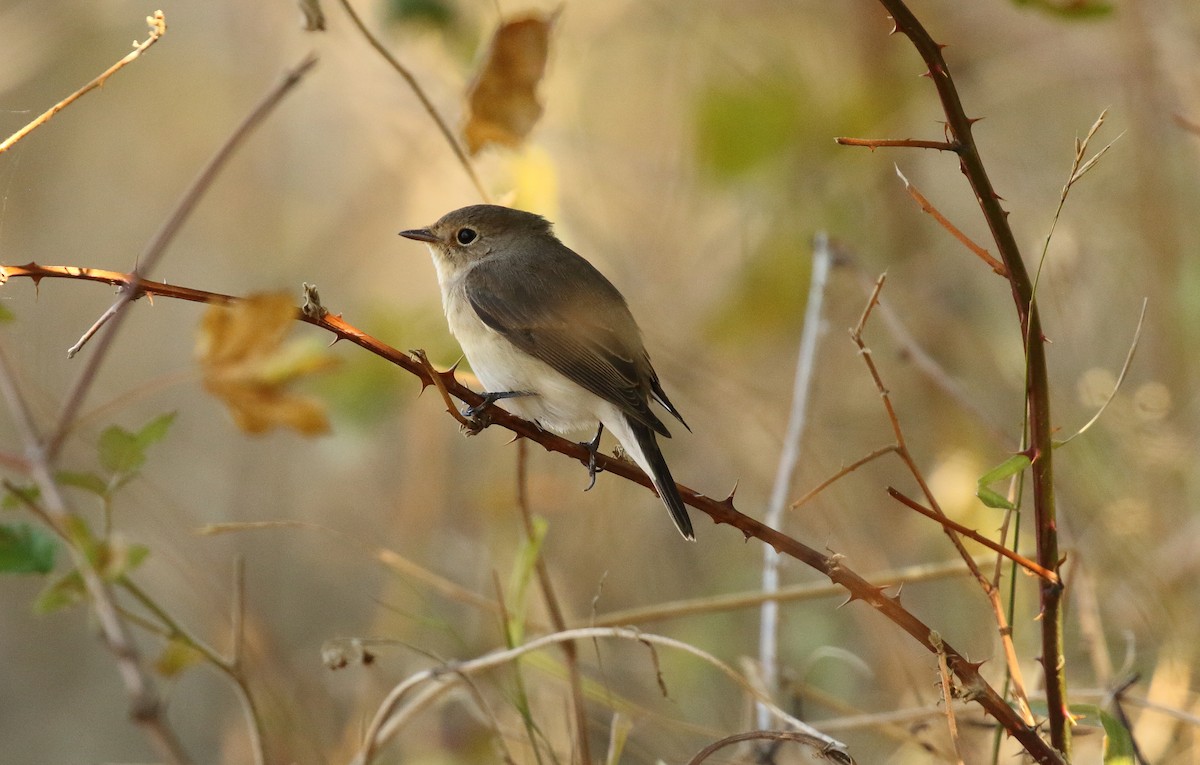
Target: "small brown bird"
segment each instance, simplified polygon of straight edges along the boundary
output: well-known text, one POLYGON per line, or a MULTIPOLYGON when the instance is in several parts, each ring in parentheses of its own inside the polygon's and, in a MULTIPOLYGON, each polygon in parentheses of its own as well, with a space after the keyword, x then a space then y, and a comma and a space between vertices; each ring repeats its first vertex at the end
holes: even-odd
MULTIPOLYGON (((606 427, 651 480, 684 539, 694 540, 693 526, 655 437, 671 435, 649 406, 652 399, 688 427, 663 390, 643 344, 641 332, 620 292, 594 266, 556 239, 547 220, 535 214, 494 205, 476 205, 452 211, 427 228, 401 231, 403 237, 427 243, 433 256, 450 329, 485 388, 485 405, 502 400, 505 408, 560 435, 597 427, 595 438, 586 444, 594 455, 606 427)), ((595 463, 588 470, 594 482, 595 463)))

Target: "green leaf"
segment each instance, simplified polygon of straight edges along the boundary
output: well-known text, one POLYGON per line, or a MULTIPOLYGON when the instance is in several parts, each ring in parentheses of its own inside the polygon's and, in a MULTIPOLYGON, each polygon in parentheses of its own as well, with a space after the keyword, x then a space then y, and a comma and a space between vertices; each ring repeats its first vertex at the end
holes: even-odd
POLYGON ((2 500, 0 500, 0 507, 7 509, 14 509, 23 507, 29 504, 36 503, 40 496, 40 489, 35 485, 32 484, 24 486, 14 486, 6 492, 2 500))
POLYGON ((1114 9, 1114 4, 1101 0, 1038 0, 1013 0, 1015 5, 1031 7, 1048 14, 1071 20, 1093 19, 1110 15, 1114 9))
POLYGON ((115 474, 125 474, 135 472, 145 463, 145 451, 137 436, 121 427, 115 425, 107 428, 101 433, 98 446, 99 459, 105 470, 115 474))
MULTIPOLYGON (((106 428, 101 434, 98 445, 99 458, 103 468, 116 476, 132 476, 145 464, 147 448, 165 437, 177 413, 171 412, 160 416, 152 420, 135 433, 116 425, 106 428)), ((107 491, 110 495, 114 489, 110 487, 107 491)))
POLYGON ((976 495, 985 506, 996 509, 1015 510, 1016 506, 1004 496, 989 488, 985 487, 978 487, 976 495))
POLYGON ((979 480, 979 485, 988 485, 1020 473, 1031 465, 1031 459, 1026 454, 1015 454, 996 467, 982 475, 979 480))
POLYGON ((509 608, 508 638, 511 646, 519 645, 523 638, 528 587, 534 573, 548 526, 545 518, 533 517, 533 538, 524 538, 511 572, 509 584, 509 608))
POLYGON ((85 595, 85 589, 82 578, 78 570, 72 570, 49 584, 39 595, 34 604, 35 613, 46 614, 77 604, 82 601, 85 595))
POLYGON ((142 564, 148 556, 150 551, 148 547, 141 544, 126 542, 117 536, 95 544, 94 564, 99 574, 109 581, 114 581, 124 576, 142 564))
POLYGON ((1026 454, 1014 454, 996 467, 982 475, 977 482, 977 490, 976 495, 986 506, 1001 509, 1015 509, 1014 505, 1004 496, 989 488, 990 485, 1020 473, 1029 467, 1032 461, 1026 454))
POLYGON ((144 449, 161 440, 165 437, 176 417, 177 412, 168 412, 152 420, 139 431, 135 437, 137 443, 144 449))
POLYGON ((450 26, 456 19, 454 6, 445 0, 391 0, 387 3, 386 10, 388 18, 393 21, 407 23, 424 23, 440 28, 450 26))
POLYGON ((11 573, 33 573, 46 574, 53 570, 57 546, 56 540, 49 534, 42 530, 26 524, 0 525, 0 572, 11 573))
POLYGON ((94 473, 84 472, 61 471, 55 474, 55 481, 62 486, 69 486, 83 490, 101 497, 107 497, 109 493, 109 485, 104 479, 94 473))
POLYGON ((1106 737, 1104 743, 1103 764, 1108 765, 1134 765, 1135 760, 1134 751, 1134 744, 1131 732, 1121 722, 1118 718, 1101 709, 1100 719, 1105 731, 1106 737))
POLYGON ((154 669, 159 675, 169 678, 177 676, 190 667, 200 663, 205 659, 204 655, 184 640, 172 639, 166 645, 154 662, 154 669))
POLYGON ((1102 762, 1106 765, 1135 765, 1134 744, 1131 732, 1121 722, 1118 718, 1096 704, 1070 704, 1069 709, 1071 714, 1081 718, 1094 720, 1098 719, 1105 732, 1102 762))

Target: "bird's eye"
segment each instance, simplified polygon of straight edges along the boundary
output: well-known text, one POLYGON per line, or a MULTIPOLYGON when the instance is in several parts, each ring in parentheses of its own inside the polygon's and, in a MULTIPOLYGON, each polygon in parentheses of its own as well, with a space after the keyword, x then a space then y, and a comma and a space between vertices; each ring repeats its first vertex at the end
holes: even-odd
POLYGON ((467 227, 463 227, 458 230, 455 236, 457 242, 461 245, 468 245, 477 239, 477 233, 474 229, 467 227))

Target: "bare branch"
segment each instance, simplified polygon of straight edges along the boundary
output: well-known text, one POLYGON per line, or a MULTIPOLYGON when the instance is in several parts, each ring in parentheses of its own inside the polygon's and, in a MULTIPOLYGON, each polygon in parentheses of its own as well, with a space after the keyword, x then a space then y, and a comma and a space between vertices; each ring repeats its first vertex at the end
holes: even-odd
POLYGON ((0 144, 0 154, 2 154, 34 130, 47 122, 55 115, 92 90, 103 86, 109 77, 136 59, 162 37, 166 31, 165 17, 160 9, 151 16, 147 17, 146 21, 150 28, 149 36, 142 43, 136 43, 133 50, 94 79, 43 113, 0 144))
MULTIPOLYGON (((316 57, 309 54, 300 64, 288 71, 280 82, 273 87, 217 151, 183 195, 170 215, 146 246, 137 262, 129 280, 125 281, 117 301, 105 312, 112 314, 107 329, 67 397, 60 414, 58 424, 47 442, 47 460, 53 463, 99 370, 123 320, 125 307, 144 292, 138 287, 142 277, 152 271, 177 233, 234 152, 315 65, 316 57)), ((77 352, 85 340, 81 339, 71 350, 77 352)), ((88 335, 95 330, 95 324, 88 335)))
POLYGON ((904 184, 907 192, 921 208, 925 212, 932 216, 938 223, 973 253, 982 260, 998 275, 1007 278, 1007 269, 985 249, 972 240, 945 217, 907 178, 895 164, 895 172, 904 184))

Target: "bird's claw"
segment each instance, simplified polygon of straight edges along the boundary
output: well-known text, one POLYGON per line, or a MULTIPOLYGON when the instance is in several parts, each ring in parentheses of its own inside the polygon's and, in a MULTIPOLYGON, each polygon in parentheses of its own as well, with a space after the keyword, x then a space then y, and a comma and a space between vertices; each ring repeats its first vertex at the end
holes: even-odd
POLYGON ((468 436, 476 435, 492 424, 492 419, 486 410, 488 405, 486 404, 479 406, 470 406, 466 407, 461 411, 464 421, 462 427, 468 436))
POLYGON ((589 491, 595 486, 597 473, 604 471, 598 466, 596 461, 601 435, 603 431, 603 426, 601 425, 598 430, 595 437, 590 442, 583 442, 579 444, 588 450, 588 460, 587 464, 589 480, 589 484, 583 491, 589 491))
POLYGON ((482 399, 478 404, 468 406, 460 412, 467 422, 463 426, 468 435, 475 435, 490 425, 493 421, 487 411, 497 400, 533 395, 525 391, 500 391, 498 392, 485 392, 481 394, 482 399))

